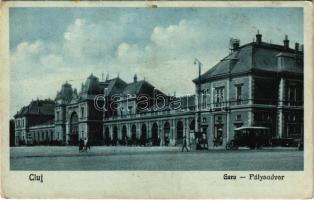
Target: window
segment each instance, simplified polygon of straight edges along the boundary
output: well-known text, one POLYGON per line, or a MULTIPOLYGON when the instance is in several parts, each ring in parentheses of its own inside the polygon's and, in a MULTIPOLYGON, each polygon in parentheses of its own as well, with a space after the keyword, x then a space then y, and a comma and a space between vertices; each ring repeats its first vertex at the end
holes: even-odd
POLYGON ((241 104, 242 96, 242 85, 236 85, 236 101, 237 105, 241 104))
POLYGON ((282 69, 284 65, 284 61, 283 57, 278 57, 278 61, 277 59, 278 63, 278 67, 281 69, 282 69))
POLYGON ((288 93, 287 91, 288 98, 287 96, 288 100, 288 105, 296 105, 297 97, 297 91, 296 86, 290 86, 288 88, 288 93))
POLYGON ((236 118, 237 121, 241 121, 242 119, 241 115, 237 115, 236 118))
POLYGON ((57 121, 60 120, 60 111, 57 111, 56 114, 56 119, 57 121))
POLYGON ((215 107, 221 107, 224 99, 224 87, 218 87, 220 88, 215 88, 215 107))
POLYGON ((81 107, 81 118, 85 117, 84 116, 84 107, 81 107))
POLYGON ((202 107, 205 108, 207 107, 207 100, 208 90, 206 90, 202 91, 202 95, 201 93, 202 97, 202 107))
POLYGON ((129 115, 130 114, 132 114, 132 111, 133 107, 132 106, 128 106, 129 115))
POLYGON ((271 114, 269 113, 267 113, 267 120, 271 120, 271 114))

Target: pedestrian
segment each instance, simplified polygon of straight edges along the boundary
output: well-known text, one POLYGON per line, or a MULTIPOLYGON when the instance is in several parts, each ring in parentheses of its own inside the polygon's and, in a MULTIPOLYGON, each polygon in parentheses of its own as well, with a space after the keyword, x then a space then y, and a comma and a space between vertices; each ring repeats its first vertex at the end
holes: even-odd
POLYGON ((89 151, 91 148, 90 142, 87 137, 87 143, 86 144, 89 151))
POLYGON ((219 146, 217 144, 217 138, 215 136, 213 140, 214 146, 215 147, 219 146))
POLYGON ((183 144, 181 152, 182 151, 183 153, 184 149, 186 149, 188 153, 189 151, 187 144, 186 137, 183 138, 183 144))
POLYGON ((84 148, 87 153, 87 143, 88 141, 86 137, 84 140, 84 148))
POLYGON ((80 138, 79 143, 79 152, 82 152, 84 147, 84 143, 82 138, 80 138))

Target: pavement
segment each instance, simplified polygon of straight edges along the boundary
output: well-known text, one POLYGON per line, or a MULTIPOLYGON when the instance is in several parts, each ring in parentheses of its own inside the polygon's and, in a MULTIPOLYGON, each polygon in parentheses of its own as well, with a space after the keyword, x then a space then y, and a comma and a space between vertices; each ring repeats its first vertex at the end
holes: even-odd
POLYGON ((10 158, 31 157, 58 157, 81 156, 96 156, 113 154, 132 153, 158 152, 177 152, 181 150, 181 147, 178 146, 174 147, 151 147, 129 146, 94 146, 90 148, 92 149, 85 152, 79 152, 78 147, 74 146, 35 146, 33 147, 22 146, 18 147, 12 147, 10 150, 10 158))
POLYGON ((100 146, 94 147, 88 152, 79 153, 77 147, 71 146, 54 147, 50 146, 37 146, 35 147, 11 147, 10 152, 10 166, 11 170, 102 170, 135 170, 164 171, 176 170, 177 171, 221 171, 232 170, 236 171, 257 170, 273 170, 288 171, 303 170, 303 151, 298 151, 297 148, 276 148, 257 150, 240 149, 232 151, 228 151, 218 148, 208 150, 200 151, 193 150, 189 152, 181 152, 181 147, 130 147, 120 146, 112 147, 100 146))

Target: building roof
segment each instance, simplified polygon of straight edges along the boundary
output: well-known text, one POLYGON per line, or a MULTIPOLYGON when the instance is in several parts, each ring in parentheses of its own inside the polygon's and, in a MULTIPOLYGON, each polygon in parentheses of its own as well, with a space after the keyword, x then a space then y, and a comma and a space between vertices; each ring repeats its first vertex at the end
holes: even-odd
POLYGON ((139 82, 134 82, 127 84, 125 88, 124 89, 122 94, 124 95, 128 95, 139 94, 140 91, 145 82, 146 81, 137 81, 139 82))
MULTIPOLYGON (((107 95, 111 96, 114 95, 132 95, 137 94, 135 95, 141 94, 152 93, 155 88, 154 86, 145 80, 137 81, 137 80, 130 83, 127 83, 120 78, 118 77, 113 79, 107 80, 105 82, 101 82, 104 91, 106 87, 107 89, 107 95)), ((157 92, 161 93, 160 91, 157 92)))
POLYGON ((50 100, 34 100, 28 105, 21 108, 14 117, 20 117, 28 115, 43 115, 52 116, 54 115, 54 111, 55 105, 54 101, 50 100))
POLYGON ((100 94, 104 91, 100 90, 103 88, 100 87, 101 83, 100 85, 99 80, 96 76, 95 77, 92 73, 87 79, 85 83, 82 88, 82 93, 85 93, 89 95, 95 95, 100 94))
MULTIPOLYGON (((268 72, 275 72, 286 71, 296 73, 303 73, 303 52, 299 51, 279 45, 262 42, 260 43, 252 42, 239 47, 233 51, 219 62, 207 71, 201 75, 202 82, 212 78, 230 74, 235 74, 249 72, 256 70, 268 72), (284 68, 284 69, 278 67, 278 56, 282 56, 292 58, 295 63, 295 67, 284 68), (295 56, 298 55, 299 57, 295 56), (300 60, 300 62, 297 61, 300 60)), ((198 77, 192 81, 194 82, 198 82, 198 77)))
MULTIPOLYGON (((119 77, 111 79, 107 79, 103 81, 98 81, 100 80, 96 77, 92 73, 82 85, 79 94, 73 90, 70 84, 66 83, 62 85, 60 92, 58 92, 55 101, 60 99, 64 101, 61 102, 66 104, 70 103, 74 103, 82 99, 91 98, 95 95, 99 95, 103 94, 108 96, 121 95, 125 96, 127 95, 150 94, 154 91, 155 87, 145 80, 137 81, 137 75, 134 76, 134 81, 128 84, 119 77)), ((156 94, 163 94, 163 93, 156 89, 156 94)))
POLYGON ((44 122, 36 125, 36 126, 41 125, 54 125, 54 120, 52 119, 49 120, 44 122))
POLYGON ((58 99, 62 100, 66 101, 66 102, 71 100, 73 92, 73 90, 71 84, 70 84, 67 82, 63 84, 60 91, 58 92, 57 93, 55 100, 60 100, 58 99))
POLYGON ((127 84, 126 82, 121 79, 122 78, 117 77, 117 78, 106 80, 104 87, 105 88, 109 89, 108 90, 107 93, 108 91, 107 95, 111 96, 113 95, 117 95, 122 93, 127 84))

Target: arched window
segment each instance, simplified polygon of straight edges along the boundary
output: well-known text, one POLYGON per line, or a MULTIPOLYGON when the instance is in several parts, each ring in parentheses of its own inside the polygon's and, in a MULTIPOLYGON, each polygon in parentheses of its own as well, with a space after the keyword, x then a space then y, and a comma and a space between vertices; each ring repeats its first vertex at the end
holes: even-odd
POLYGON ((182 121, 178 121, 177 124, 176 128, 177 132, 176 130, 177 135, 176 136, 177 142, 178 144, 182 144, 183 140, 182 142, 183 138, 183 123, 182 121))
POLYGON ((158 127, 157 123, 153 123, 152 128, 152 145, 154 146, 158 146, 160 145, 160 141, 158 140, 160 140, 158 134, 158 127))

